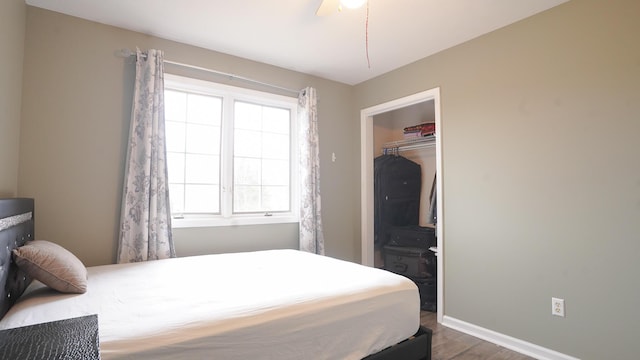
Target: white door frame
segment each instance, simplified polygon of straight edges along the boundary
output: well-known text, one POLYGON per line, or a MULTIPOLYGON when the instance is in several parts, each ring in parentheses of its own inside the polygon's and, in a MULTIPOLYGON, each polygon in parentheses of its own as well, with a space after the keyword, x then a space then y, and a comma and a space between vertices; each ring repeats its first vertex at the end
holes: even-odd
POLYGON ((436 195, 438 224, 437 229, 438 260, 437 265, 437 321, 442 322, 444 311, 443 281, 444 277, 443 214, 442 208, 443 204, 442 199, 443 195, 442 186, 443 182, 441 141, 440 92, 438 87, 361 110, 361 199, 361 263, 368 266, 374 266, 374 171, 373 167, 375 155, 373 145, 373 116, 426 101, 433 100, 435 113, 436 135, 436 195))

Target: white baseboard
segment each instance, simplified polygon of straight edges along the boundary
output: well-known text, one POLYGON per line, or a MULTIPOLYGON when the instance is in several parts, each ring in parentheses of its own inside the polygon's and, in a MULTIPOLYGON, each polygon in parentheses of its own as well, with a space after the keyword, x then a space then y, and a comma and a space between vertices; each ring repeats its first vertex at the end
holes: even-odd
POLYGON ((568 355, 527 342, 516 338, 493 331, 476 325, 459 320, 448 316, 444 316, 442 324, 443 325, 453 329, 509 349, 540 360, 579 360, 579 359, 568 355))

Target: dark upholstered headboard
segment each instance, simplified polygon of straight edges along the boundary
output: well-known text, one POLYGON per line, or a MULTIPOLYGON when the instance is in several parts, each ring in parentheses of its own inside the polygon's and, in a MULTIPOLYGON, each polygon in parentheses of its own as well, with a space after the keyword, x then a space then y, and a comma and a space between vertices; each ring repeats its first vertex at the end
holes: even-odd
POLYGON ((34 239, 34 200, 27 198, 13 198, 9 199, 0 199, 0 318, 2 318, 23 292, 30 283, 32 279, 19 269, 13 261, 12 254, 13 249, 23 245, 27 242, 34 239))

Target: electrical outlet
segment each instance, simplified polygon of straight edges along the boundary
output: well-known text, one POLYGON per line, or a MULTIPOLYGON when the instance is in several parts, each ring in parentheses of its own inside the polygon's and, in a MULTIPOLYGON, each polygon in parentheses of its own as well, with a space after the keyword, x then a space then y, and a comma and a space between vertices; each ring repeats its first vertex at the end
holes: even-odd
POLYGON ((565 308, 564 299, 556 298, 552 298, 552 315, 563 317, 565 316, 565 308))

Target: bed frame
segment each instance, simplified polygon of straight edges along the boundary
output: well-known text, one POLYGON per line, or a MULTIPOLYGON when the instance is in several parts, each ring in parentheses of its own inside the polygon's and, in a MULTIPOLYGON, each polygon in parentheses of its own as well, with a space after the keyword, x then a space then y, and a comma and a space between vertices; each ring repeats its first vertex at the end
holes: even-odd
POLYGON ((32 279, 19 269, 13 261, 12 256, 12 250, 22 245, 28 241, 34 239, 34 200, 25 198, 16 198, 12 199, 0 199, 0 319, 3 316, 19 297, 30 283, 32 279))
MULTIPOLYGON (((28 241, 35 239, 34 232, 34 200, 27 198, 13 198, 11 199, 0 199, 0 319, 4 316, 30 283, 33 280, 18 268, 12 259, 12 250, 23 245, 28 241)), ((432 330, 421 326, 415 335, 397 344, 365 358, 365 360, 392 360, 396 359, 411 360, 431 360, 431 346, 432 330)))

